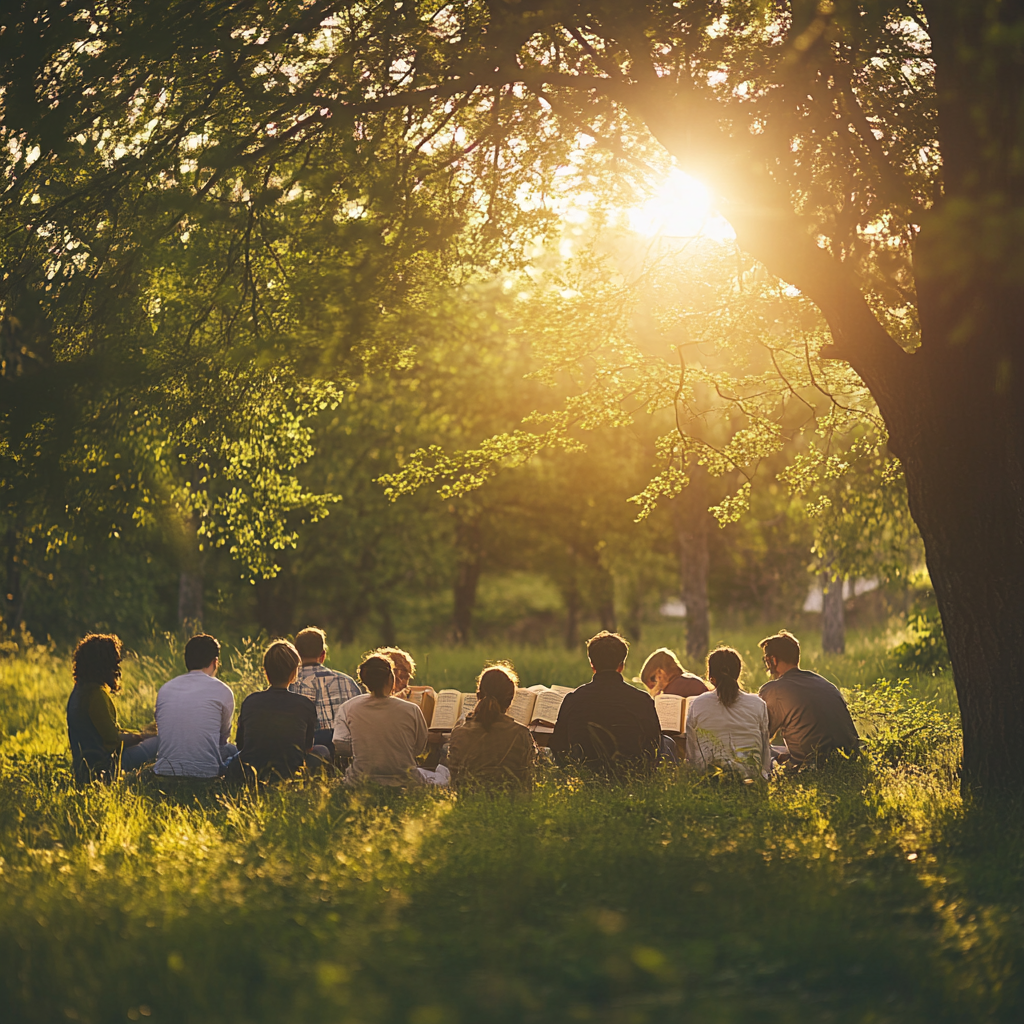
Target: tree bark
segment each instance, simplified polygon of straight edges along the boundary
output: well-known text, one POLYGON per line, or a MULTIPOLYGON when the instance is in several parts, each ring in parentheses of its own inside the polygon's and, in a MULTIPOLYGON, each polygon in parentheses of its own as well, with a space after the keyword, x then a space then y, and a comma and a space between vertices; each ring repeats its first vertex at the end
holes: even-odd
POLYGON ((712 517, 707 510, 710 503, 710 481, 704 467, 694 466, 689 469, 690 483, 673 501, 674 521, 678 554, 681 596, 686 608, 686 653, 690 662, 702 667, 708 651, 710 635, 708 585, 709 563, 709 534, 712 517))
POLYGON ((826 572, 821 576, 822 594, 822 648, 825 653, 836 654, 845 653, 845 622, 843 592, 843 580, 826 572))
POLYGON ((459 519, 456 529, 456 544, 458 555, 453 593, 452 639, 456 644, 467 645, 471 640, 472 621, 482 567, 481 533, 478 521, 473 517, 459 519))
POLYGON ((204 608, 204 581, 202 571, 198 567, 190 571, 182 570, 179 574, 178 609, 178 621, 180 627, 197 632, 201 632, 202 628, 204 608))

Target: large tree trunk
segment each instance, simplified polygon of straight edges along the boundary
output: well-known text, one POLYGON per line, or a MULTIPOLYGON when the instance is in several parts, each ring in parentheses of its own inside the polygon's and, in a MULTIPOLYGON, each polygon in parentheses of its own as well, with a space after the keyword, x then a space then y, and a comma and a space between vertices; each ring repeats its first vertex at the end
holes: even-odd
POLYGON ((688 659, 702 668, 708 651, 710 638, 708 585, 709 563, 709 533, 712 517, 707 510, 711 502, 708 474, 703 467, 694 466, 689 469, 690 483, 673 501, 673 506, 682 600, 686 607, 686 620, 687 624, 686 649, 688 659))
POLYGON ((845 622, 843 592, 843 580, 826 572, 821 576, 822 594, 822 648, 825 653, 840 654, 845 653, 845 622))

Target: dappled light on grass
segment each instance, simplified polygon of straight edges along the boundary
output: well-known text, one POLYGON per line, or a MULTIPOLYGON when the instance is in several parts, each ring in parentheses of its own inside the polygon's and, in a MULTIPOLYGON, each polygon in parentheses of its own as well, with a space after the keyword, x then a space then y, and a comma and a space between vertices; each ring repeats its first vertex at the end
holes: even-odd
MULTIPOLYGON (((300 781, 251 794, 212 783, 138 777, 76 791, 65 755, 4 752, 0 758, 0 953, 8 967, 0 980, 0 998, 19 1022, 144 1020, 270 1022, 316 1018, 371 1022, 597 1022, 789 1020, 925 1022, 1011 1020, 1019 1004, 1021 829, 1012 819, 962 807, 956 786, 956 724, 930 748, 911 741, 932 719, 894 690, 882 690, 872 708, 890 724, 874 759, 758 786, 664 770, 653 778, 612 784, 552 771, 543 776, 534 797, 348 791, 336 782, 300 781)), ((66 681, 58 664, 39 664, 19 675, 33 713, 63 700, 66 681)), ((28 719, 15 689, 5 685, 0 715, 8 722, 28 719)), ((149 685, 141 670, 131 685, 149 685)))

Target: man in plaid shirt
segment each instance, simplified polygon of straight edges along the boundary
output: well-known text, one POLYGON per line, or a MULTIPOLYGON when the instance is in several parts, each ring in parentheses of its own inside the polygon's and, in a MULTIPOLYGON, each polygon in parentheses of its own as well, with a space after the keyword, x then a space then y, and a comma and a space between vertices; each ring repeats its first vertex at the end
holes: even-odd
POLYGON ((366 691, 349 675, 326 668, 323 663, 327 653, 326 636, 324 630, 314 627, 306 627, 295 636, 295 646, 302 660, 296 681, 288 689, 315 701, 317 717, 317 728, 314 734, 314 744, 323 744, 333 750, 334 718, 337 708, 346 701, 366 691))

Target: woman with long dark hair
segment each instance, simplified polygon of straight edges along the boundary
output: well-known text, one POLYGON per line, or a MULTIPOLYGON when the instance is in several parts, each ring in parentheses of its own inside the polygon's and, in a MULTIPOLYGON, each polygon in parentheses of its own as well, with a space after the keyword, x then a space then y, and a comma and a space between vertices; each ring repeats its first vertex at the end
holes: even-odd
POLYGON ((768 777, 771 770, 771 749, 769 741, 767 707, 761 698, 744 690, 739 681, 743 666, 739 653, 730 647, 719 647, 707 657, 707 678, 715 690, 689 700, 686 727, 686 760, 701 771, 716 767, 735 772, 747 778, 768 777))
POLYGON ((67 722, 75 779, 80 785, 95 778, 110 779, 119 766, 127 770, 138 767, 157 756, 158 738, 150 733, 121 732, 112 695, 120 691, 122 643, 115 634, 89 634, 80 641, 73 655, 74 686, 67 705, 67 722))
POLYGON ((532 735, 527 728, 515 722, 507 713, 517 690, 518 676, 509 662, 497 662, 485 667, 477 679, 477 704, 464 723, 454 729, 450 737, 447 759, 456 788, 471 785, 526 790, 532 789, 532 774, 538 751, 532 735))

